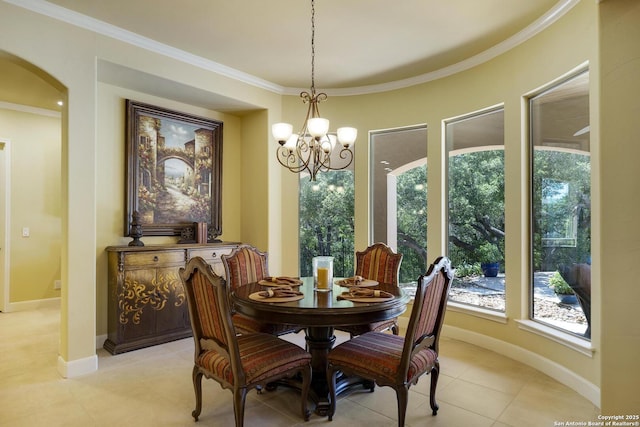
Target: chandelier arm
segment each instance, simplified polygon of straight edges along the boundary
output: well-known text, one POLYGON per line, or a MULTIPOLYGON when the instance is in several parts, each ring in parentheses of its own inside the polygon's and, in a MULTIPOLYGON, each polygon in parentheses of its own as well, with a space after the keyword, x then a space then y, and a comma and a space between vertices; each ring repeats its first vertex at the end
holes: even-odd
POLYGON ((281 165, 293 172, 296 173, 300 172, 298 165, 298 161, 294 153, 287 148, 283 146, 277 148, 277 159, 281 165))
POLYGON ((299 167, 300 171, 306 170, 311 172, 309 164, 310 165, 312 160, 312 156, 314 152, 313 147, 313 141, 307 142, 302 135, 298 140, 298 144, 296 147, 296 152, 298 159, 299 167))
POLYGON ((321 162, 321 166, 323 167, 322 171, 332 171, 343 170, 349 167, 353 161, 354 153, 348 148, 344 147, 340 150, 339 157, 344 160, 348 159, 349 160, 343 164, 345 165, 338 167, 331 167, 330 154, 325 157, 327 161, 321 162))

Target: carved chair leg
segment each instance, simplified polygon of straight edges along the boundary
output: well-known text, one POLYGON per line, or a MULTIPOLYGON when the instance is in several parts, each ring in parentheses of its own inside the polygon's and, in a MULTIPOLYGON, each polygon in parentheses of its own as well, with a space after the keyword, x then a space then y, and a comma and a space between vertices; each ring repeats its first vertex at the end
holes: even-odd
POLYGON ((247 392, 247 389, 244 387, 240 388, 234 388, 233 392, 234 404, 234 412, 236 424, 236 427, 243 427, 244 419, 245 400, 247 392))
POLYGON ((301 374, 303 382, 302 383, 301 406, 303 418, 306 422, 309 420, 311 413, 308 409, 308 393, 311 381, 311 368, 301 369, 301 374))
POLYGON ((198 421, 198 418, 201 412, 202 404, 202 378, 203 374, 200 371, 198 367, 194 365, 192 376, 193 384, 195 393, 196 403, 196 408, 192 411, 192 415, 195 421, 198 421))
POLYGON ((401 386, 396 389, 397 400, 398 416, 398 426, 403 427, 405 424, 406 412, 408 401, 408 387, 401 386))
POLYGON ((439 407, 436 402, 435 396, 436 392, 437 383, 439 375, 439 361, 436 360, 434 367, 431 371, 430 396, 430 404, 432 411, 433 416, 437 415, 437 410, 438 412, 439 407))

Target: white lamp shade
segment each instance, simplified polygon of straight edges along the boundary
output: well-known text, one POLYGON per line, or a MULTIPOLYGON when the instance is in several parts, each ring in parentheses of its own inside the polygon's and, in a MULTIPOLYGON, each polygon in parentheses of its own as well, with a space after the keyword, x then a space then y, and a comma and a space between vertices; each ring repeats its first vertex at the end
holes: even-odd
POLYGON ((287 123, 277 123, 272 126, 272 134, 274 138, 278 141, 287 141, 292 133, 292 125, 287 123))
POLYGON ((326 134, 325 136, 321 137, 320 143, 321 147, 324 152, 329 153, 332 151, 335 146, 336 142, 336 135, 326 134))
POLYGON ((328 132, 329 126, 329 120, 322 118, 312 118, 307 121, 307 127, 310 134, 314 137, 319 137, 324 135, 328 132))
POLYGON ((294 133, 295 134, 291 134, 284 145, 284 147, 288 149, 290 151, 294 151, 296 147, 299 136, 298 134, 294 133))
POLYGON ((338 141, 344 145, 347 146, 354 143, 357 137, 357 129, 352 127, 342 127, 337 129, 337 133, 338 141))

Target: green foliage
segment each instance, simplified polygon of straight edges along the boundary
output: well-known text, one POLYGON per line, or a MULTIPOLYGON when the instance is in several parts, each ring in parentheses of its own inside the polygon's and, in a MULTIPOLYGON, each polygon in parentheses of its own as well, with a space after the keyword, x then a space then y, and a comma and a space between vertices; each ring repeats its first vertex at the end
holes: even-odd
POLYGON ((562 277, 560 273, 557 271, 550 277, 548 286, 553 289, 556 294, 567 295, 573 294, 573 290, 568 284, 562 277))
POLYGON ((460 278, 478 276, 483 275, 482 270, 479 264, 475 263, 476 264, 463 264, 455 267, 455 277, 460 278))
POLYGON ((426 251, 427 239, 426 235, 427 227, 427 165, 421 165, 399 175, 397 181, 397 220, 398 252, 403 254, 403 258, 400 271, 400 283, 414 283, 419 276, 425 272, 427 267, 427 255, 426 251))
POLYGON ((487 150, 459 154, 449 158, 449 255, 454 265, 461 265, 504 260, 504 150, 487 150))
MULTIPOLYGON (((534 270, 546 270, 551 265, 586 260, 590 252, 590 158, 584 155, 550 150, 535 150, 532 200, 533 214, 533 256, 534 270), (576 247, 544 247, 541 240, 545 236, 562 235, 568 213, 574 214, 577 222, 576 247), (557 196, 563 187, 553 185, 553 180, 568 184, 567 197, 561 200, 557 196), (560 202, 543 206, 542 199, 555 197, 560 202)), ((449 158, 449 256, 459 276, 479 274, 479 262, 504 261, 504 150, 487 150, 456 155, 449 158)), ((299 206, 300 214, 300 267, 302 275, 311 275, 311 257, 318 255, 335 256, 335 275, 346 276, 354 273, 354 204, 353 175, 351 171, 338 171, 318 174, 316 182, 309 182, 307 177, 301 177, 299 206)), ((398 230, 398 251, 404 255, 400 275, 401 283, 410 283, 423 273, 428 263, 426 248, 427 209, 426 166, 420 166, 398 176, 397 190, 398 204, 397 220, 398 230)))
POLYGON ((354 271, 354 197, 353 174, 350 170, 318 173, 316 182, 310 182, 308 177, 300 176, 299 213, 300 275, 305 276, 312 275, 312 257, 322 255, 334 257, 334 275, 345 277, 353 275, 354 271))
POLYGON ((533 232, 534 270, 550 270, 561 264, 585 261, 590 255, 590 233, 591 229, 590 186, 591 174, 590 155, 551 150, 535 150, 533 158, 533 184, 532 199, 533 217, 532 222, 533 232), (545 246, 542 239, 545 238, 561 236, 568 221, 575 221, 576 234, 575 245, 545 246), (555 203, 543 203, 552 199, 555 203))
POLYGON ((481 263, 489 263, 500 262, 502 259, 502 255, 500 251, 496 245, 489 242, 485 242, 475 250, 475 256, 477 260, 481 263))
MULTIPOLYGON (((534 270, 551 270, 558 264, 585 261, 590 255, 590 159, 588 155, 552 150, 536 150, 534 154, 532 202, 533 212, 533 260, 534 270), (576 228, 575 245, 547 247, 543 243, 543 238, 563 237, 572 226, 576 228), (543 200, 553 200, 557 203, 543 203, 543 200)), ((487 150, 456 155, 449 158, 449 255, 454 266, 504 260, 504 154, 502 150, 487 150)))

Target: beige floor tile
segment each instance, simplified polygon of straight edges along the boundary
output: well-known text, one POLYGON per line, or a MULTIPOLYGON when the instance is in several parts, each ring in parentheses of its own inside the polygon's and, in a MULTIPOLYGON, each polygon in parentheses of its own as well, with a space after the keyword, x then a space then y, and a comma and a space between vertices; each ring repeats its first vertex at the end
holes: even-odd
MULTIPOLYGON (((179 427, 195 425, 191 413, 196 405, 191 376, 194 346, 191 338, 176 341, 114 356, 102 349, 97 349, 99 371, 78 378, 61 379, 56 370, 60 312, 56 309, 47 308, 31 311, 0 314, 0 427, 65 426, 94 426, 179 427)), ((440 408, 437 416, 432 416, 429 404, 430 376, 424 376, 410 390, 406 426, 479 426, 511 427, 553 425, 553 420, 575 420, 576 413, 595 418, 599 410, 581 396, 553 379, 517 362, 487 350, 456 340, 444 338, 441 342, 441 370, 436 395, 440 408)), ((377 387, 373 393, 355 390, 339 399, 332 427, 389 427, 397 425, 396 393, 389 387, 377 387)), ((293 389, 280 388, 261 394, 251 391, 246 398, 245 426, 297 427, 327 424, 327 418, 313 414, 308 422, 304 422, 299 412, 299 395, 293 389)), ((234 425, 231 391, 222 389, 215 381, 203 379, 203 407, 197 427, 234 425)), ((304 348, 304 332, 282 337, 304 348)), ((337 332, 337 343, 347 340, 349 335, 337 332)))
MULTIPOLYGON (((398 418, 397 411, 397 400, 395 391, 389 387, 376 387, 373 393, 365 390, 361 391, 357 390, 338 400, 337 405, 336 413, 342 412, 341 407, 346 400, 356 403, 386 417, 397 420, 398 418)), ((422 394, 417 393, 411 390, 409 394, 407 409, 407 413, 411 413, 426 402, 428 403, 428 397, 422 394)), ((424 414, 431 414, 430 410, 424 414)))
POLYGON ((594 416, 597 412, 597 408, 590 402, 567 387, 540 373, 524 386, 512 403, 496 420, 516 426, 527 426, 554 425, 554 422, 579 421, 595 421, 594 416))
POLYGON ((479 385, 457 379, 442 390, 438 392, 438 401, 443 402, 466 409, 477 414, 496 420, 497 418, 513 400, 514 396, 492 389, 485 385, 479 385))
POLYGON ((406 425, 412 427, 456 427, 460 426, 471 427, 488 427, 492 425, 494 421, 493 419, 479 415, 468 410, 442 402, 438 403, 439 408, 437 416, 433 416, 428 401, 427 403, 408 414, 406 421, 406 425))

